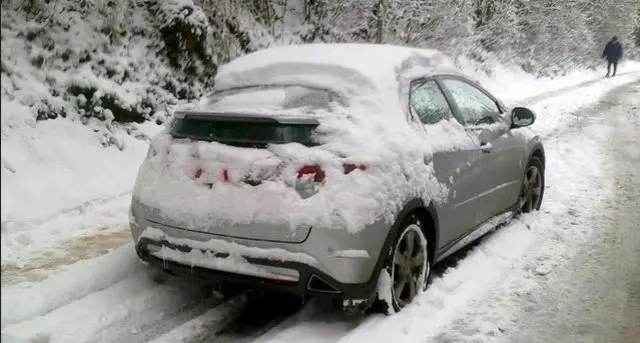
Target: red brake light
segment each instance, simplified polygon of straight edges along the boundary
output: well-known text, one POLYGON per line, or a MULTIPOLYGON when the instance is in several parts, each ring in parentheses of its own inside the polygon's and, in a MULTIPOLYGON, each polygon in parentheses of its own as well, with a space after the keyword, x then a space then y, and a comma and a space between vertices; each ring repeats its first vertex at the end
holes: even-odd
POLYGON ((348 174, 357 169, 364 170, 366 170, 367 169, 365 165, 346 164, 343 165, 344 173, 344 174, 348 174))
POLYGON ((202 175, 203 174, 203 170, 202 168, 198 168, 195 173, 194 176, 195 179, 199 179, 202 175))
POLYGON ((229 180, 229 177, 228 170, 226 169, 224 169, 222 175, 223 180, 226 182, 230 181, 229 180))
POLYGON ((323 182, 326 176, 325 172, 321 169, 319 165, 306 165, 299 169, 298 174, 298 178, 300 178, 305 175, 309 175, 313 174, 314 176, 313 180, 316 182, 323 182))

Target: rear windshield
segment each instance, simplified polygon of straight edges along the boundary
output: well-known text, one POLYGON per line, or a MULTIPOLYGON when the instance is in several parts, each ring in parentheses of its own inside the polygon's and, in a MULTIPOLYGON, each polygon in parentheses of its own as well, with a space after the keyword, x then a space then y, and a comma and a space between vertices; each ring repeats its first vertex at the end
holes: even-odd
POLYGON ((343 104, 343 99, 336 93, 330 90, 306 86, 292 85, 279 85, 275 86, 254 86, 231 89, 217 92, 205 99, 205 106, 209 109, 216 111, 236 111, 246 110, 250 111, 286 113, 290 112, 303 113, 311 113, 320 111, 329 112, 338 104, 343 104))
POLYGON ((269 144, 300 143, 309 146, 314 145, 313 140, 314 131, 317 125, 311 124, 283 124, 275 121, 253 122, 221 120, 217 120, 213 118, 189 117, 182 118, 176 118, 171 122, 170 131, 173 137, 180 138, 187 138, 195 140, 214 141, 230 145, 248 147, 265 147, 269 144))

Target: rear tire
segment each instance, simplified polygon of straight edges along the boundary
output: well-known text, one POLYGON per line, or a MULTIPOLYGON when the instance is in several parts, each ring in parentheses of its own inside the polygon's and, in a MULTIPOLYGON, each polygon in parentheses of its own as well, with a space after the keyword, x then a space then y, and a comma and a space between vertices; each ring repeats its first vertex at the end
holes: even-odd
POLYGON ((160 285, 165 283, 175 278, 177 276, 176 275, 169 271, 164 269, 153 266, 149 266, 153 282, 160 285))
POLYGON ((431 270, 431 263, 429 259, 429 247, 422 222, 414 216, 409 216, 404 220, 398 235, 388 254, 385 266, 380 273, 377 292, 377 309, 388 315, 398 312, 414 300, 420 293, 426 289, 431 270))

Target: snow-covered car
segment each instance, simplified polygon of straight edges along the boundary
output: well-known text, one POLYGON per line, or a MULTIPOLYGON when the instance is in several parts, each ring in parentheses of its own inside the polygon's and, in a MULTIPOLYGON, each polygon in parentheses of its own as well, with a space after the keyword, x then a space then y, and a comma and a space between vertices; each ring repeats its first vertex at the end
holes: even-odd
POLYGON ((154 138, 137 177, 130 212, 130 226, 139 258, 171 273, 201 273, 225 282, 238 282, 266 288, 272 287, 298 294, 330 297, 346 308, 366 308, 379 303, 388 314, 401 309, 426 288, 432 265, 518 214, 539 209, 543 197, 545 156, 540 138, 526 127, 535 122, 534 112, 522 107, 510 109, 480 86, 462 75, 447 57, 436 51, 384 45, 358 44, 307 44, 267 49, 242 56, 219 68, 212 93, 197 101, 177 107, 167 128, 154 138))

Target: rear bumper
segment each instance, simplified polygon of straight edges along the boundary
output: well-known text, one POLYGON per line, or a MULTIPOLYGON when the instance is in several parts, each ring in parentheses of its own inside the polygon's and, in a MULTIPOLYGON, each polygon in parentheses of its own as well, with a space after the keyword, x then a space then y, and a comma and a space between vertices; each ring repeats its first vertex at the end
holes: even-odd
MULTIPOLYGON (((341 283, 317 268, 305 263, 289 261, 278 261, 262 258, 242 257, 249 263, 264 271, 264 273, 251 272, 243 273, 220 269, 216 269, 192 263, 165 258, 151 252, 152 247, 163 246, 173 250, 183 251, 187 253, 193 251, 193 248, 186 246, 177 246, 166 241, 155 241, 143 237, 136 246, 136 250, 140 259, 162 270, 179 275, 190 274, 215 279, 216 281, 242 284, 250 287, 269 288, 296 294, 320 296, 343 299, 355 299, 368 300, 375 290, 376 282, 369 282, 350 284, 341 283)), ((214 256, 210 258, 225 258, 214 256)))
POLYGON ((130 216, 130 225, 138 256, 144 261, 176 274, 198 274, 219 280, 262 287, 274 288, 298 294, 319 295, 356 300, 367 300, 373 293, 377 285, 378 274, 382 264, 380 253, 387 244, 389 230, 388 226, 379 223, 355 235, 342 230, 320 229, 312 230, 307 239, 301 243, 288 243, 234 238, 178 228, 151 222, 131 211, 130 216))

